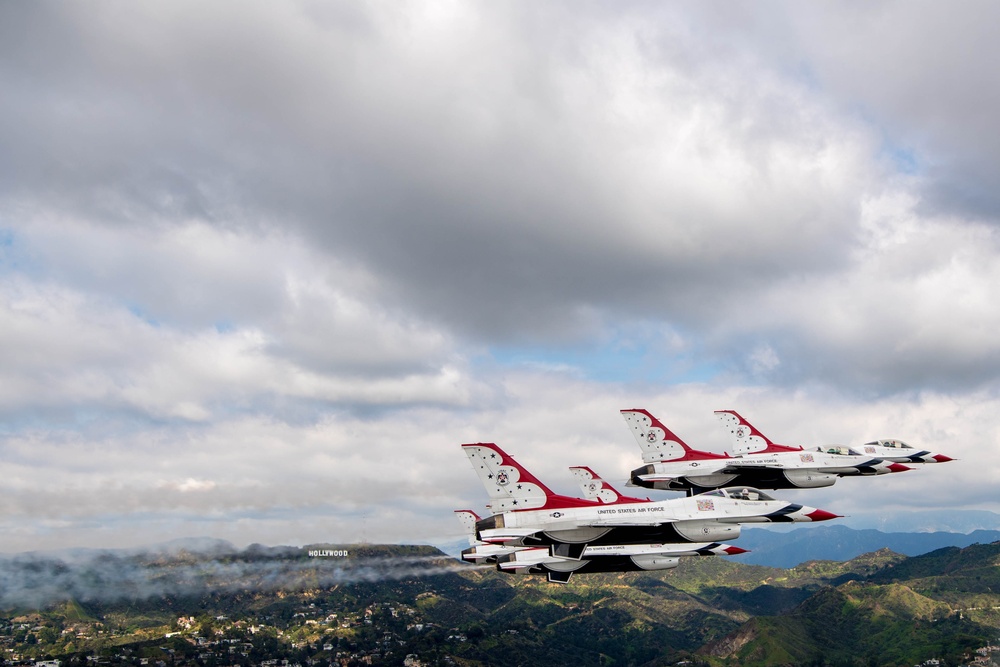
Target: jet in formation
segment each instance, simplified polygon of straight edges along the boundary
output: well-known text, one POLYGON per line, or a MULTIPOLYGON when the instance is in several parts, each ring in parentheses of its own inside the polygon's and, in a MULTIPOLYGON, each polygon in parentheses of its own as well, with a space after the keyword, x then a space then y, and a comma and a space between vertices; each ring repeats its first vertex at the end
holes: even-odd
MULTIPOLYGON (((915 448, 902 441, 895 439, 882 439, 867 443, 857 448, 832 445, 814 448, 818 451, 841 454, 851 452, 857 455, 873 456, 884 461, 915 464, 947 462, 954 459, 945 455, 915 448)), ((751 454, 766 451, 802 451, 803 447, 790 447, 773 443, 743 417, 733 410, 720 410, 715 412, 724 428, 732 437, 734 453, 751 454)))
POLYGON ((489 516, 481 518, 469 509, 455 512, 469 536, 470 547, 461 553, 464 561, 494 565, 501 571, 522 574, 545 574, 550 582, 567 583, 574 573, 672 569, 685 557, 744 554, 745 550, 723 542, 739 538, 742 524, 781 522, 817 522, 839 517, 832 512, 772 498, 760 489, 792 489, 826 487, 847 476, 874 476, 911 470, 906 464, 949 462, 951 457, 915 448, 895 439, 876 440, 856 449, 837 445, 807 449, 774 443, 732 409, 715 412, 732 441, 732 455, 693 449, 644 408, 620 411, 641 449, 644 465, 632 471, 629 486, 686 492, 686 497, 657 501, 623 494, 587 466, 570 467, 584 497, 558 495, 493 442, 461 445, 489 496, 489 516))
POLYGON ((915 448, 902 441, 895 439, 881 439, 864 444, 860 448, 866 454, 872 455, 887 461, 916 464, 929 463, 942 463, 955 460, 949 456, 915 448))
POLYGON ((645 409, 630 409, 620 411, 642 451, 644 465, 632 471, 629 485, 654 489, 684 491, 695 494, 722 487, 746 485, 766 489, 789 489, 825 487, 833 485, 841 476, 874 476, 911 470, 900 462, 879 458, 848 447, 834 446, 809 450, 776 444, 769 440, 737 413, 730 410, 716 411, 717 416, 733 438, 733 455, 693 449, 645 409))
POLYGON ((578 560, 551 555, 550 547, 529 547, 487 543, 476 538, 476 523, 481 519, 472 510, 459 510, 455 512, 469 536, 470 547, 462 552, 463 560, 479 564, 495 564, 499 571, 520 574, 547 574, 552 582, 567 583, 571 574, 578 573, 611 572, 671 569, 678 566, 682 557, 692 557, 722 555, 738 555, 749 551, 739 547, 716 542, 704 542, 669 544, 620 544, 587 546, 578 560))
POLYGON ((475 443, 462 446, 488 494, 491 516, 479 520, 468 510, 459 511, 459 518, 468 523, 474 544, 463 552, 463 560, 496 564, 499 570, 520 573, 545 573, 551 582, 567 583, 572 573, 667 569, 676 567, 681 557, 740 553, 746 551, 720 542, 739 537, 743 523, 796 522, 818 522, 838 517, 829 511, 775 499, 755 488, 722 488, 696 496, 660 501, 624 496, 584 466, 572 469, 588 499, 558 495, 494 443, 475 443))

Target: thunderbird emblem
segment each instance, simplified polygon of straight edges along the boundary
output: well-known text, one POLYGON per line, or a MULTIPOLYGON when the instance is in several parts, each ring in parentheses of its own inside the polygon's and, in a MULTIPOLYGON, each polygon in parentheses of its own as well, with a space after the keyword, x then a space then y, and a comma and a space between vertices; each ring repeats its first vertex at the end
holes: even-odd
POLYGON ((509 482, 509 475, 505 472, 501 471, 497 473, 496 478, 497 484, 500 486, 506 486, 509 482))

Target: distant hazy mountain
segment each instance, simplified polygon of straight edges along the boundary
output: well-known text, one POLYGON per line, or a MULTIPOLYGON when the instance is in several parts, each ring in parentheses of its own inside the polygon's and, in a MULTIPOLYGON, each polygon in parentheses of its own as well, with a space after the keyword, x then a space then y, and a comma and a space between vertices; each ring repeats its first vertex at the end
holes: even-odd
POLYGON ((952 532, 884 532, 872 529, 856 530, 840 525, 806 526, 780 532, 763 528, 744 528, 741 536, 735 544, 752 552, 735 557, 739 562, 776 567, 793 567, 808 560, 823 560, 846 561, 862 554, 885 548, 909 556, 915 556, 946 547, 965 547, 976 543, 987 544, 1000 540, 1000 530, 977 530, 968 534, 952 532))
POLYGON ((901 510, 851 516, 841 519, 836 523, 856 529, 874 529, 886 532, 937 532, 970 533, 977 530, 1000 530, 1000 514, 983 510, 901 510))

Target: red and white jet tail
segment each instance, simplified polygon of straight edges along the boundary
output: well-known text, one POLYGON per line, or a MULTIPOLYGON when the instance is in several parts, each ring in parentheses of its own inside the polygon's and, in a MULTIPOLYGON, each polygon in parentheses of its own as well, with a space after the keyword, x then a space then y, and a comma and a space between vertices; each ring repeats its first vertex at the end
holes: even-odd
POLYGON ((490 502, 487 506, 493 514, 509 511, 573 507, 592 507, 596 502, 556 494, 525 468, 495 444, 491 443, 477 443, 475 444, 463 444, 462 447, 490 497, 490 502))
POLYGON ((575 466, 569 468, 580 485, 584 498, 598 501, 605 504, 650 502, 648 498, 643 499, 623 495, 588 467, 584 466, 575 466))
POLYGON ((803 447, 792 447, 776 444, 771 441, 734 410, 719 410, 715 413, 723 427, 730 435, 733 441, 733 451, 734 455, 792 452, 802 451, 803 447))
POLYGON ((644 463, 672 461, 723 459, 728 456, 693 449, 666 427, 655 417, 645 409, 626 409, 620 411, 641 449, 644 463))

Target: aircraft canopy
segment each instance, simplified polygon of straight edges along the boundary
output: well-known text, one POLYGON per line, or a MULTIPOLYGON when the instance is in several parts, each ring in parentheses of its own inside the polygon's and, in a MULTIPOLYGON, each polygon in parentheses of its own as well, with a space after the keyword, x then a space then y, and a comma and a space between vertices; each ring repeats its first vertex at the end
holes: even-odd
POLYGON ((913 449, 913 447, 902 441, 894 439, 885 439, 881 440, 877 440, 865 444, 869 446, 877 446, 901 449, 913 449))
POLYGON ((838 455, 863 456, 860 452, 853 448, 847 446, 837 445, 828 445, 819 447, 814 450, 822 453, 838 455))
POLYGON ((699 494, 699 497, 720 497, 729 498, 737 500, 764 501, 774 500, 774 498, 756 488, 750 487, 727 487, 699 494))

